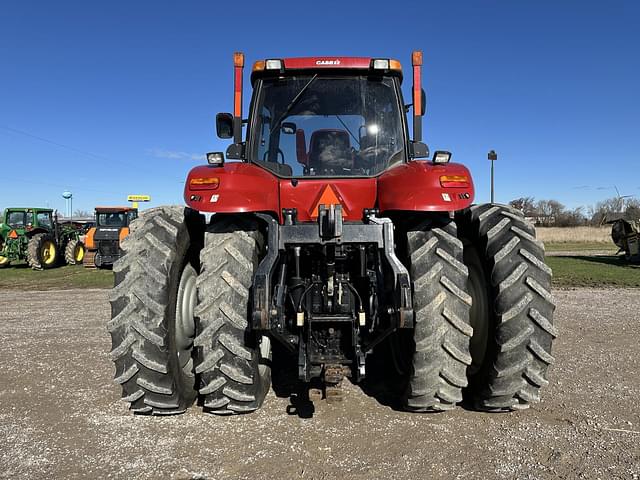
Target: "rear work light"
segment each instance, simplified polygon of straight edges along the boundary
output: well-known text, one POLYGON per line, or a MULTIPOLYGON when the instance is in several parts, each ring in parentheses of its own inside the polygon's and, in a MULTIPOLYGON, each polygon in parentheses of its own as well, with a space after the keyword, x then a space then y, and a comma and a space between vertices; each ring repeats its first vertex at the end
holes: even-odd
POLYGON ((190 188, 194 190, 201 190, 208 189, 210 190, 219 188, 220 181, 218 177, 197 177, 191 179, 189 183, 190 188))
POLYGON ((371 65, 371 69, 382 70, 401 70, 401 65, 399 61, 390 59, 373 59, 371 65))
POLYGON ((266 60, 265 61, 265 67, 263 67, 267 70, 281 70, 282 68, 282 61, 279 59, 268 59, 266 60))
POLYGON ((440 163, 440 164, 449 162, 452 156, 450 152, 446 151, 435 151, 433 157, 433 163, 440 163))
POLYGON ((440 183, 442 187, 447 188, 466 188, 470 187, 469 177, 465 175, 444 175, 440 177, 440 183))
POLYGON ((221 152, 210 152, 206 154, 207 161, 209 165, 216 166, 220 166, 224 165, 224 154, 221 152))
POLYGON ((374 59, 373 62, 373 68, 376 69, 389 69, 389 60, 387 59, 374 59))
POLYGON ((274 70, 283 71, 284 69, 283 61, 280 59, 269 59, 265 60, 261 60, 254 62, 252 69, 253 72, 259 71, 270 70, 274 70))

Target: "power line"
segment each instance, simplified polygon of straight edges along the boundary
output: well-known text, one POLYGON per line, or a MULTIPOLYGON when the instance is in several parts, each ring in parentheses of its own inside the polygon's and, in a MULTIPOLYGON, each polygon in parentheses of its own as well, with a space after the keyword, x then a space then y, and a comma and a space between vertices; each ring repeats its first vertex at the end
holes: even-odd
POLYGON ((109 158, 102 155, 96 154, 79 149, 69 145, 64 144, 36 135, 20 130, 11 127, 0 125, 0 129, 2 129, 25 136, 66 149, 83 155, 102 160, 112 161, 109 158))
POLYGON ((26 179, 15 177, 6 177, 5 175, 4 179, 15 183, 20 182, 22 183, 44 185, 64 189, 77 190, 105 194, 109 195, 114 193, 113 191, 95 190, 97 189, 88 188, 80 186, 75 186, 72 184, 62 184, 26 179))

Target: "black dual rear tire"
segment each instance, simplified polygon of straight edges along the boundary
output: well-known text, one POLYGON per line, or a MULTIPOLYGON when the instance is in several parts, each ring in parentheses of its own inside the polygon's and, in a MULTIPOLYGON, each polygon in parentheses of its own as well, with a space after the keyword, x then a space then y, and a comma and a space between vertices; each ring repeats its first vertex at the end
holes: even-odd
POLYGON ((470 296, 466 290, 468 271, 463 262, 462 242, 457 238, 456 225, 452 220, 446 223, 434 223, 430 220, 426 220, 411 228, 407 233, 407 255, 413 287, 413 303, 415 315, 415 327, 413 332, 397 332, 398 339, 390 341, 396 346, 394 356, 396 364, 407 373, 403 404, 407 410, 421 412, 439 412, 453 409, 462 399, 462 389, 467 386, 466 370, 471 361, 469 346, 472 329, 469 323, 470 296), (397 340, 410 334, 409 341, 401 342, 397 340))
POLYGON ((544 262, 544 246, 535 237, 535 230, 516 209, 501 205, 487 204, 472 207, 456 216, 459 234, 465 245, 464 261, 469 269, 469 291, 473 298, 471 321, 474 331, 470 349, 473 363, 468 368, 469 386, 466 392, 476 408, 491 411, 508 411, 528 408, 531 403, 538 402, 540 389, 548 384, 547 375, 549 366, 554 360, 550 350, 557 331, 553 324, 554 303, 551 294, 551 270, 544 262))
POLYGON ((256 221, 246 218, 221 216, 206 229, 204 247, 200 255, 201 273, 198 279, 198 306, 196 311, 199 333, 194 343, 198 350, 199 363, 195 370, 199 375, 199 390, 204 408, 211 413, 226 415, 252 412, 261 406, 270 386, 271 375, 270 366, 271 347, 269 337, 257 337, 249 331, 253 275, 265 248, 263 236, 256 221))
POLYGON ((160 415, 182 413, 196 400, 195 378, 191 345, 195 336, 193 314, 195 303, 195 278, 197 274, 197 258, 193 253, 192 245, 197 243, 201 220, 183 207, 157 207, 144 212, 131 226, 131 234, 121 243, 124 254, 114 265, 115 285, 110 294, 112 317, 107 326, 112 338, 111 357, 116 367, 115 382, 122 386, 122 399, 130 403, 130 407, 135 413, 160 415))
POLYGON ((116 366, 115 381, 122 386, 122 398, 135 413, 160 415, 184 412, 199 396, 206 410, 220 414, 245 413, 260 407, 270 386, 269 339, 254 340, 248 332, 249 304, 253 275, 263 248, 262 236, 255 222, 240 218, 217 217, 206 233, 202 217, 184 207, 160 207, 147 211, 131 224, 131 234, 121 243, 124 254, 114 265, 115 285, 110 295, 112 318, 107 326, 112 338, 111 356, 116 366))

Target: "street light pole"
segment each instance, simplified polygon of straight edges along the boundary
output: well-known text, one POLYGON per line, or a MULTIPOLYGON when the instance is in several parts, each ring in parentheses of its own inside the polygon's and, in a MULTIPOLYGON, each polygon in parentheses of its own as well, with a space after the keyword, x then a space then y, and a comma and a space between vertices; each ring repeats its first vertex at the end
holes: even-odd
POLYGON ((490 187, 491 193, 491 203, 493 204, 495 199, 494 196, 494 161, 497 160, 497 155, 495 151, 491 150, 488 154, 488 158, 491 162, 491 183, 490 187))

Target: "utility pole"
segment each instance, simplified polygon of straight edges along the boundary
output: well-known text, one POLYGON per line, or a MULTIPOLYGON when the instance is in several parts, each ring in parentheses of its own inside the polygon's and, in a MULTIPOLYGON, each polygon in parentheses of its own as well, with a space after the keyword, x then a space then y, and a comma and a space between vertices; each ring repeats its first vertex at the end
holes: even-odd
POLYGON ((488 152, 488 158, 491 162, 491 183, 490 187, 491 193, 491 202, 493 205, 494 201, 494 161, 496 161, 498 157, 497 156, 496 151, 492 150, 488 152))

